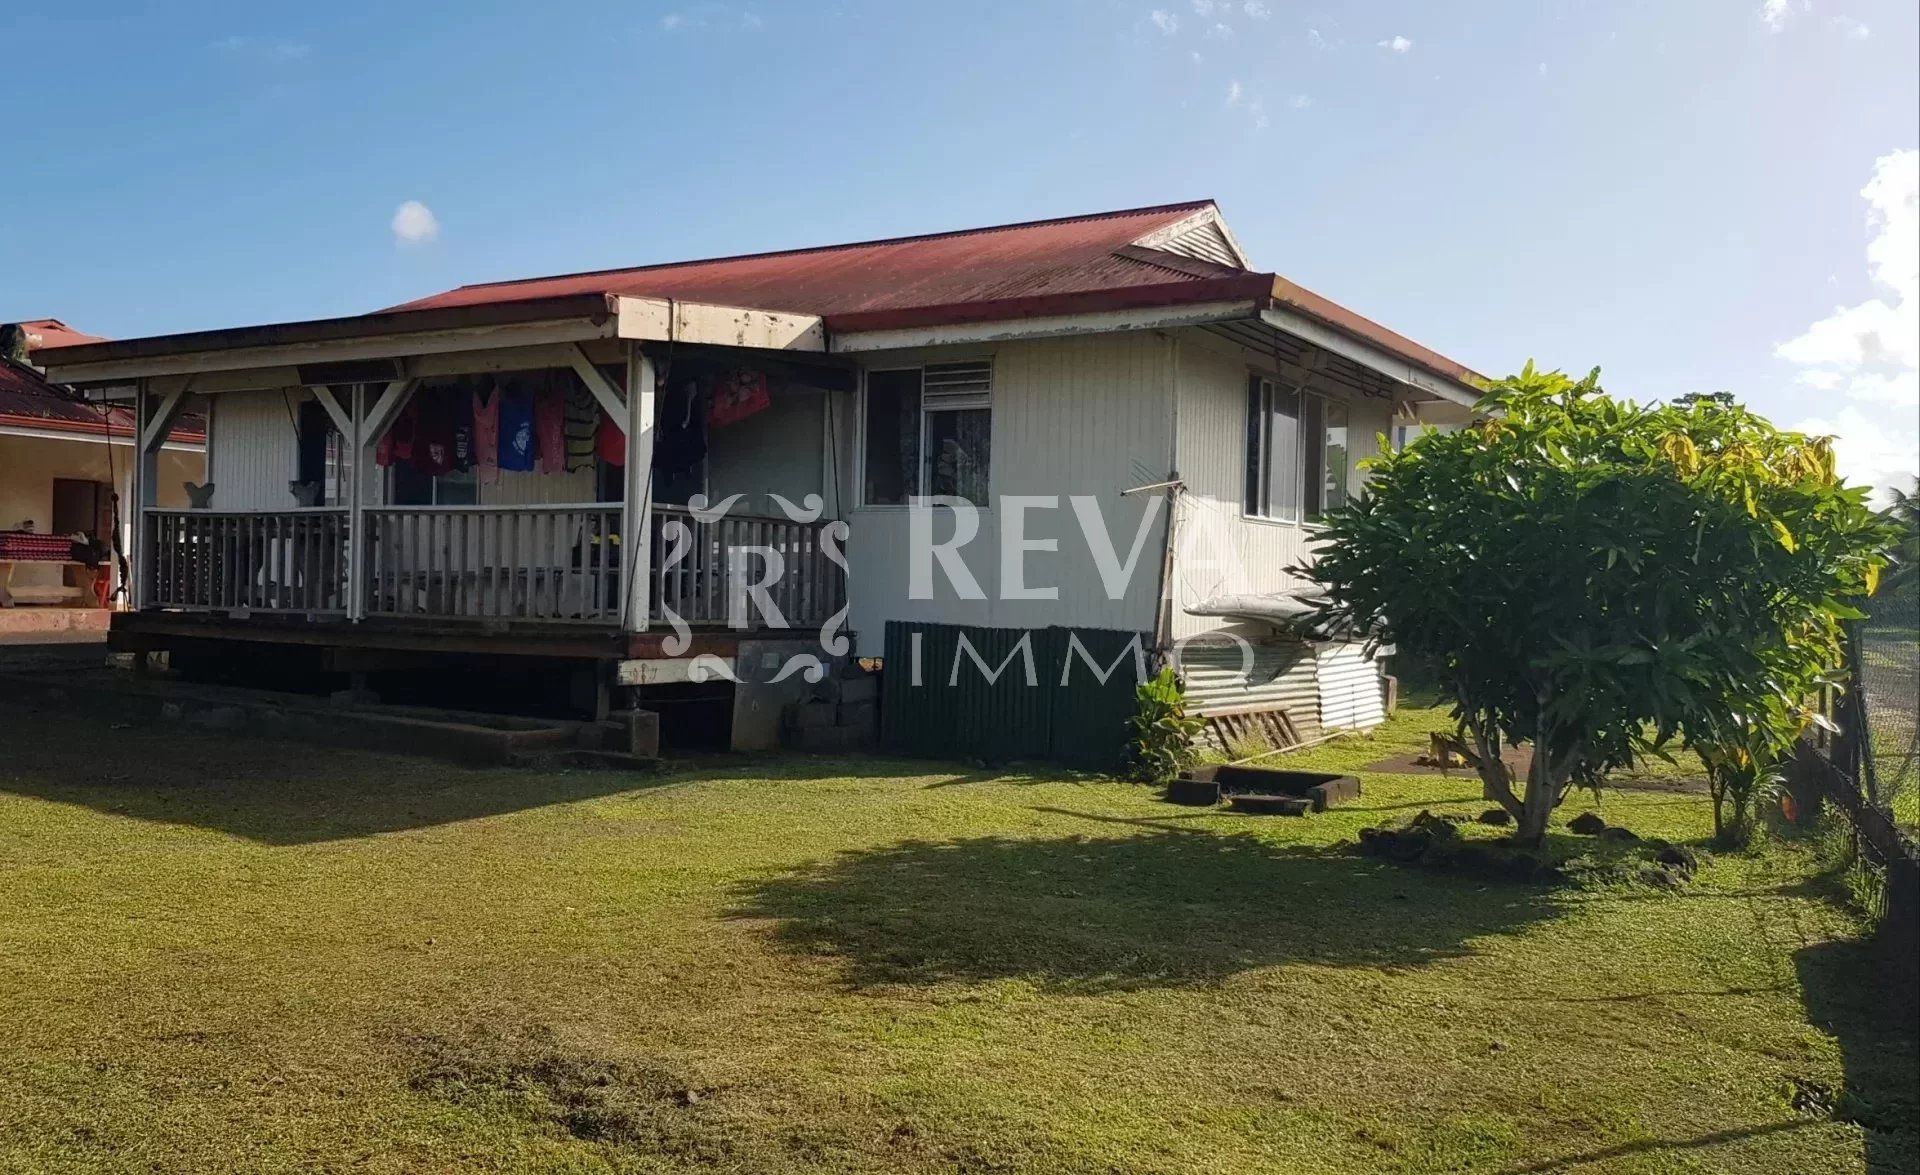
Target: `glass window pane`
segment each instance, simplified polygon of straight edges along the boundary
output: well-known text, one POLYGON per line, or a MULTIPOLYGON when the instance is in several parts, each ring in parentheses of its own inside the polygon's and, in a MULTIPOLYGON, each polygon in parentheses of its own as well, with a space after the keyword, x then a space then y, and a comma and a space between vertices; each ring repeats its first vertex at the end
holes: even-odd
POLYGON ((1243 489, 1243 510, 1246 514, 1258 516, 1266 512, 1263 444, 1266 408, 1265 383, 1257 376, 1250 376, 1246 412, 1245 465, 1245 477, 1243 489))
POLYGON ((871 371, 867 376, 866 409, 864 425, 864 503, 875 505, 904 505, 910 496, 919 492, 919 431, 921 392, 920 370, 871 371))
POLYGON ((472 471, 461 472, 457 471, 435 477, 435 505, 477 505, 477 479, 472 471))
POLYGON ((1295 388, 1274 387, 1268 416, 1269 492, 1268 516, 1292 521, 1299 517, 1301 501, 1300 450, 1300 394, 1295 388))
POLYGON ((1322 442, 1326 401, 1316 395, 1305 395, 1302 399, 1302 484, 1304 496, 1304 513, 1307 518, 1316 518, 1321 514, 1325 488, 1324 447, 1322 442))
POLYGON ((936 411, 927 413, 927 464, 924 481, 929 494, 958 497, 980 506, 988 505, 988 482, 990 459, 990 409, 979 408, 955 411, 936 411))
POLYGON ((1324 485, 1322 511, 1335 509, 1345 504, 1348 498, 1349 471, 1349 407, 1344 403, 1328 401, 1324 407, 1325 417, 1323 439, 1324 485))

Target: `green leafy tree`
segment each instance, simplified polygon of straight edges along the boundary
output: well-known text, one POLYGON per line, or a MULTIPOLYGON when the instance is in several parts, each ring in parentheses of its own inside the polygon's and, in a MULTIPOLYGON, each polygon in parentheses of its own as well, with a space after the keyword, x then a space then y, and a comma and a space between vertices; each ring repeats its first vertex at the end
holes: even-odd
POLYGON ((1870 592, 1887 534, 1860 491, 1838 483, 1828 442, 1779 431, 1722 395, 1669 405, 1638 405, 1604 395, 1597 370, 1580 380, 1528 366, 1518 375, 1490 384, 1481 421, 1453 433, 1431 433, 1374 461, 1367 494, 1329 517, 1313 574, 1328 595, 1322 621, 1374 633, 1437 667, 1490 798, 1511 812, 1522 844, 1539 845, 1553 811, 1575 785, 1597 786, 1606 774, 1695 730, 1728 737, 1760 697, 1797 714, 1805 665, 1834 651, 1847 598, 1870 592), (1530 770, 1519 778, 1501 759, 1502 748, 1526 742, 1534 748, 1530 770))
POLYGON ((1898 528, 1899 534, 1894 556, 1896 567, 1888 577, 1888 589, 1911 592, 1920 578, 1920 479, 1916 479, 1913 491, 1892 490, 1894 500, 1886 513, 1891 524, 1898 528))

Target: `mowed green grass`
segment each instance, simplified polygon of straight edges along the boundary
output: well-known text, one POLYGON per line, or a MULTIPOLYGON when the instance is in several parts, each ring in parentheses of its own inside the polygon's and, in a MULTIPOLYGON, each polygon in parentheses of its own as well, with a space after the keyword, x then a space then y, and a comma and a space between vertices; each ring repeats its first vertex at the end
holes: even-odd
MULTIPOLYGON (((1359 806, 1310 819, 1250 818, 1169 807, 1135 784, 864 759, 716 760, 668 776, 465 770, 418 761, 0 708, 0 1171, 1415 1171, 1827 1172, 1912 1161, 1910 1046, 1873 1016, 1875 979, 1854 922, 1811 877, 1811 854, 1789 849, 1714 861, 1689 892, 1547 890, 1414 872, 1344 852, 1360 827, 1417 810, 1481 811, 1474 779, 1367 775, 1359 806)), ((1710 828, 1703 799, 1662 792, 1606 796, 1604 815, 1648 835, 1695 840, 1710 828)), ((1299 761, 1351 770, 1421 744, 1439 716, 1416 709, 1374 736, 1317 748, 1299 761)))

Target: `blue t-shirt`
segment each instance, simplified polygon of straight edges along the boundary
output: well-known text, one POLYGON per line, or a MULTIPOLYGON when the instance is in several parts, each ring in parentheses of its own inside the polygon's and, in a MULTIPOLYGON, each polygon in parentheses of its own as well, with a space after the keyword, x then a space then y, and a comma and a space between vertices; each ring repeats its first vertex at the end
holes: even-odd
POLYGON ((502 396, 500 406, 498 464, 503 471, 530 471, 535 467, 536 447, 532 396, 525 393, 515 392, 502 396))

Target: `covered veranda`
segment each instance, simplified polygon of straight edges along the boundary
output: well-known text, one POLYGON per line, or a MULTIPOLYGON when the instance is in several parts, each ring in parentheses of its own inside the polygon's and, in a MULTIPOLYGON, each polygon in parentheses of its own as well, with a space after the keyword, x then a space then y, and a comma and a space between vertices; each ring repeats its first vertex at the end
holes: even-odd
POLYGON ((829 420, 835 396, 855 386, 850 366, 824 356, 825 334, 817 318, 669 300, 597 294, 447 309, 421 310, 69 347, 41 353, 50 377, 135 406, 139 426, 131 499, 134 616, 197 613, 195 627, 245 625, 269 640, 293 623, 338 622, 333 627, 568 634, 565 638, 820 627, 844 607, 845 589, 829 420), (421 490, 409 470, 390 468, 393 434, 420 402, 517 384, 563 387, 600 420, 600 461, 569 477, 510 478, 488 491, 421 490), (700 440, 699 459, 688 462, 685 441, 659 413, 679 382, 736 378, 748 372, 793 419, 700 440), (211 469, 192 506, 162 506, 156 454, 174 419, 189 406, 209 417, 211 469), (246 396, 289 427, 266 434, 242 407, 246 396), (709 490, 719 502, 744 491, 723 515, 700 509, 709 490), (817 432, 794 437, 793 420, 806 419, 817 432), (795 471, 792 449, 809 455, 813 466, 795 471))

